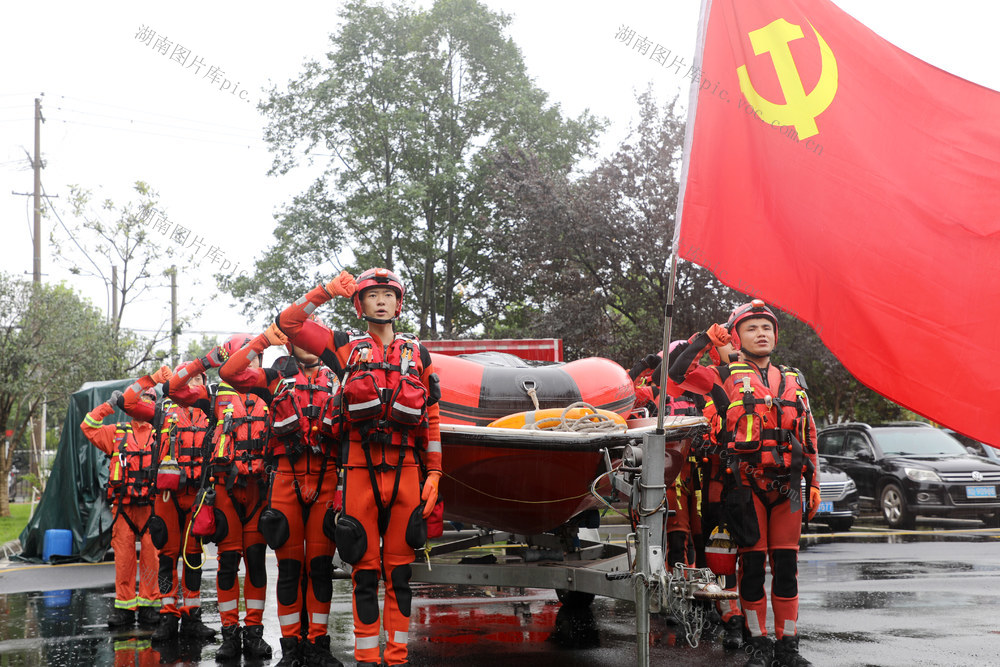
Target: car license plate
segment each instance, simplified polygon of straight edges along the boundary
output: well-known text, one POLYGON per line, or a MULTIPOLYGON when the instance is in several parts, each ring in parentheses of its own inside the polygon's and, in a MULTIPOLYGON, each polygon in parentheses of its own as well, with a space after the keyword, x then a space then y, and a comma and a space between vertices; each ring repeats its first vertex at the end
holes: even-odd
POLYGON ((819 503, 818 509, 818 513, 829 513, 833 511, 833 501, 823 501, 819 503))
POLYGON ((996 490, 995 486, 966 486, 967 498, 996 498, 996 490))

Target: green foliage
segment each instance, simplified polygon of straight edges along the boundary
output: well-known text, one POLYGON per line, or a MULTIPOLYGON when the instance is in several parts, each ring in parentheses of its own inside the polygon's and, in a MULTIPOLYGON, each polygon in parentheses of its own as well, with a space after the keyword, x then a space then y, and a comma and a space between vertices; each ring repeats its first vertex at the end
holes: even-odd
MULTIPOLYGON (((492 163, 485 157, 503 145, 526 146, 565 170, 589 150, 600 124, 587 114, 568 121, 527 76, 519 49, 505 34, 510 18, 473 0, 437 0, 429 10, 354 1, 345 4, 325 62, 310 62, 285 91, 273 90, 261 109, 269 119, 265 137, 275 155, 271 173, 281 174, 299 166, 302 160, 326 159, 325 174, 279 214, 274 246, 255 264, 254 274, 223 287, 238 298, 247 314, 275 311, 345 267, 356 273, 374 265, 398 271, 408 285, 407 307, 422 337, 453 336, 472 330, 484 321, 489 268, 481 229, 487 204, 482 188, 492 163)), ((335 304, 332 326, 353 326, 356 321, 349 303, 335 304)))
MULTIPOLYGON (((64 405, 69 396, 86 381, 118 378, 123 362, 112 337, 112 331, 100 311, 81 299, 72 289, 64 285, 34 284, 0 272, 0 434, 11 429, 13 445, 25 444, 31 419, 40 414, 43 399, 50 407, 64 405)), ((12 458, 6 448, 0 448, 0 478, 5 478, 10 469, 12 458)))
MULTIPOLYGON (((157 366, 166 358, 166 353, 156 351, 156 347, 171 335, 165 318, 156 333, 147 337, 119 327, 128 306, 143 298, 148 298, 155 290, 164 295, 163 302, 168 303, 169 287, 169 272, 173 265, 182 271, 193 266, 193 259, 180 253, 176 244, 165 242, 165 237, 153 234, 151 224, 158 199, 157 193, 146 183, 138 180, 133 186, 137 199, 119 205, 107 198, 101 200, 89 190, 78 185, 70 185, 70 202, 76 222, 68 226, 73 235, 66 234, 61 225, 54 225, 50 238, 55 260, 66 265, 77 275, 96 278, 104 283, 109 295, 108 311, 112 310, 111 292, 117 293, 117 311, 111 314, 116 377, 126 377, 157 366), (117 285, 112 279, 112 266, 118 268, 117 285)), ((188 271, 188 275, 197 275, 196 271, 188 271)))
MULTIPOLYGON (((497 317, 486 325, 490 334, 519 329, 522 335, 563 337, 567 356, 605 356, 629 368, 636 359, 661 348, 664 307, 667 296, 673 220, 677 202, 677 174, 685 126, 672 105, 658 107, 651 90, 637 96, 640 122, 628 138, 592 171, 574 180, 565 170, 526 150, 496 152, 489 182, 491 217, 487 233, 492 290, 487 300, 497 317)), ((697 266, 681 263, 675 290, 674 338, 684 338, 722 318, 738 297, 697 266)))

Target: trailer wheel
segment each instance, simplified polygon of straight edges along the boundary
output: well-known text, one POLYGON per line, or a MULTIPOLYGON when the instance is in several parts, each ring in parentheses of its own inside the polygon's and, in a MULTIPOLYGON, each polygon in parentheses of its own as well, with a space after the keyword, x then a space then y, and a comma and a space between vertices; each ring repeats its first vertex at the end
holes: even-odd
POLYGON ((595 598, 595 594, 578 591, 573 591, 565 589, 556 589, 556 594, 560 603, 567 607, 577 608, 584 607, 589 607, 595 598))

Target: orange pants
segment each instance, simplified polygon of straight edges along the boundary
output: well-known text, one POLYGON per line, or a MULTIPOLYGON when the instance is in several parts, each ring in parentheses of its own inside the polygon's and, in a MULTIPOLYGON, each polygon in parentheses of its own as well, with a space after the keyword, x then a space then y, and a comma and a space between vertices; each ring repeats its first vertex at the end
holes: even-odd
POLYGON ((400 474, 399 488, 394 502, 389 506, 397 473, 393 470, 375 473, 381 502, 390 510, 384 531, 379 530, 379 514, 368 468, 353 467, 346 470, 344 495, 345 513, 357 519, 364 526, 367 544, 366 552, 352 570, 355 647, 355 661, 379 663, 379 629, 378 580, 382 579, 385 587, 383 621, 387 638, 384 659, 388 666, 407 662, 407 643, 411 609, 410 566, 414 559, 414 549, 406 542, 405 535, 411 515, 420 503, 420 473, 416 465, 404 465, 400 474))
POLYGON ((243 584, 243 594, 246 608, 244 622, 245 626, 261 626, 262 622, 267 580, 266 573, 266 543, 257 526, 262 504, 260 490, 256 479, 251 478, 243 488, 235 484, 227 493, 224 480, 215 483, 215 508, 221 512, 225 522, 224 535, 217 543, 218 558, 217 589, 220 618, 223 626, 237 625, 239 621, 239 605, 240 589, 238 576, 240 560, 245 563, 245 576, 243 584))
POLYGON ((200 539, 189 533, 192 516, 191 509, 197 497, 197 487, 185 486, 174 492, 157 493, 149 530, 154 545, 159 553, 158 589, 162 612, 178 616, 200 606, 200 596, 202 552, 200 539), (186 555, 183 560, 183 577, 178 577, 178 561, 183 547, 186 555))
POLYGON ((791 503, 778 489, 764 493, 765 502, 754 493, 753 500, 761 537, 754 546, 739 549, 739 584, 740 600, 750 634, 754 636, 766 636, 767 598, 764 591, 765 565, 769 563, 772 575, 771 604, 775 622, 775 636, 779 638, 797 635, 798 598, 797 583, 797 556, 802 520, 801 512, 791 512, 791 503))
POLYGON ((279 456, 270 491, 270 509, 281 513, 282 530, 287 530, 287 538, 275 551, 278 563, 277 602, 279 623, 283 637, 301 637, 303 621, 307 624, 307 637, 311 642, 327 634, 328 620, 332 596, 332 559, 335 549, 334 543, 324 534, 323 523, 328 512, 332 513, 338 481, 334 462, 328 460, 326 471, 322 470, 322 460, 307 452, 292 463, 286 455, 279 456))
POLYGON ((116 599, 114 604, 116 608, 135 610, 137 606, 155 606, 158 597, 157 578, 157 554, 148 531, 144 530, 151 513, 151 506, 116 502, 112 512, 115 518, 112 530, 111 545, 114 551, 116 599), (136 593, 137 556, 135 544, 139 537, 141 532, 141 547, 138 561, 139 571, 138 597, 136 593))

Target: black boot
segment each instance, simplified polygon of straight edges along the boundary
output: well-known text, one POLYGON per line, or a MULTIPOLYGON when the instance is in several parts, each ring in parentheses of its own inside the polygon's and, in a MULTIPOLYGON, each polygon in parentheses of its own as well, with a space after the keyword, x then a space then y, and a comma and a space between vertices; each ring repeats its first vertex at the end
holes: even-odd
POLYGON ((266 660, 272 658, 272 649, 263 639, 263 626, 258 625, 256 626, 245 626, 243 630, 243 654, 247 659, 266 660))
POLYGON ((151 606, 140 606, 138 609, 137 619, 140 626, 145 627, 156 627, 159 625, 160 617, 159 608, 151 606))
POLYGON ((178 633, 178 627, 179 617, 169 613, 160 613, 157 626, 151 637, 152 641, 164 641, 175 638, 178 633))
POLYGON ((772 667, 772 663, 774 656, 774 646, 769 637, 762 636, 748 638, 743 650, 749 655, 749 659, 745 667, 772 667))
POLYGON ((343 663, 333 656, 330 647, 330 638, 327 634, 317 638, 314 643, 307 640, 302 641, 302 653, 305 663, 308 667, 343 667, 343 663))
POLYGON ((813 664, 798 653, 799 637, 796 635, 783 637, 775 642, 774 653, 775 664, 785 667, 809 667, 813 664))
POLYGON ((242 633, 239 625, 234 624, 229 626, 222 626, 222 642, 216 654, 216 661, 222 662, 233 661, 238 661, 241 653, 241 644, 242 633))
POLYGON ((107 624, 109 628, 124 627, 134 625, 135 621, 135 610, 113 607, 108 617, 107 624))
POLYGON ((743 637, 745 618, 742 616, 734 616, 724 623, 723 647, 727 650, 740 650, 743 646, 743 637))
POLYGON ((302 663, 301 660, 300 642, 298 637, 293 636, 289 637, 281 637, 279 641, 282 654, 281 660, 276 665, 276 667, 301 667, 302 663))
POLYGON ((203 623, 201 618, 202 612, 201 607, 194 607, 184 611, 183 610, 181 615, 180 634, 187 638, 196 639, 211 639, 215 637, 216 631, 203 623))

